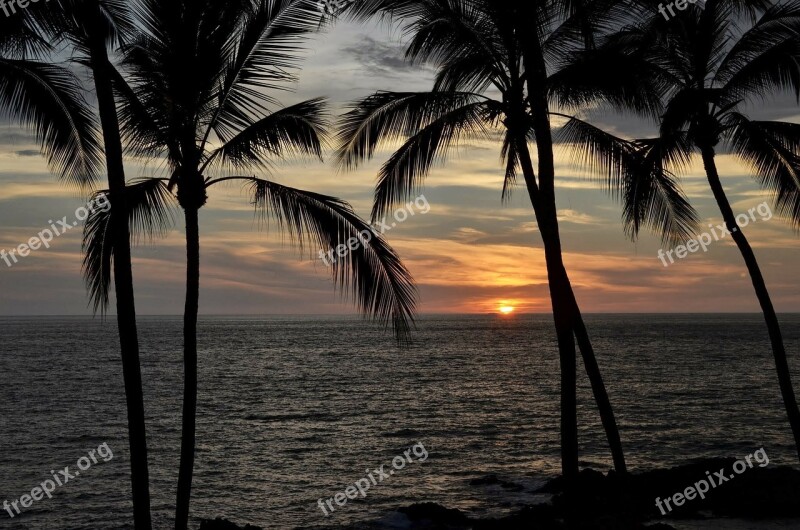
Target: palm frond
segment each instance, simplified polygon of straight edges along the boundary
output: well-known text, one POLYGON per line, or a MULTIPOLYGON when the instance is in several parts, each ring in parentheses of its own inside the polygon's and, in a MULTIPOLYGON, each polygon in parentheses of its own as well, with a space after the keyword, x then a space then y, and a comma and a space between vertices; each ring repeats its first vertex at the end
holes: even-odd
POLYGON ((661 236, 663 242, 668 245, 675 245, 693 238, 697 233, 700 219, 698 214, 682 191, 677 177, 678 171, 687 168, 691 160, 691 144, 685 134, 670 138, 661 137, 654 140, 640 140, 636 142, 638 150, 635 164, 639 164, 639 168, 634 167, 624 192, 623 205, 623 220, 627 236, 635 241, 642 227, 647 228, 661 236))
POLYGON ((412 35, 406 54, 407 58, 416 63, 430 63, 442 67, 469 57, 481 62, 493 71, 493 77, 501 78, 497 81, 509 87, 508 76, 503 74, 508 64, 504 52, 513 43, 503 39, 504 35, 503 28, 491 24, 491 10, 485 3, 465 1, 432 1, 421 2, 416 16, 405 28, 405 32, 412 35))
POLYGON ((800 68, 800 47, 796 44, 800 36, 800 1, 792 1, 773 5, 733 44, 717 69, 714 80, 721 86, 727 86, 730 101, 747 97, 753 89, 766 88, 772 83, 778 82, 777 88, 786 88, 785 81, 793 85, 796 94, 800 87, 793 72, 800 68), (792 61, 796 65, 792 69, 792 61))
MULTIPOLYGON (((104 314, 108 307, 113 268, 114 239, 113 224, 116 200, 106 191, 100 191, 93 196, 93 204, 103 206, 91 209, 84 226, 82 247, 84 255, 83 266, 83 274, 94 312, 104 314)), ((132 242, 137 242, 165 236, 173 225, 172 209, 174 202, 172 195, 168 192, 166 183, 159 179, 146 179, 134 182, 125 188, 125 205, 128 210, 128 221, 132 242)))
POLYGON ((47 53, 52 51, 54 47, 48 37, 48 33, 39 19, 40 11, 36 9, 32 10, 18 10, 13 16, 0 17, 0 56, 5 58, 28 59, 42 58, 47 53))
POLYGON ((464 54, 440 64, 437 71, 433 91, 437 92, 457 92, 484 93, 493 85, 501 90, 509 84, 508 75, 495 62, 489 61, 481 54, 464 54))
POLYGON ((136 28, 134 20, 134 16, 131 10, 131 2, 128 0, 98 0, 102 20, 105 24, 104 30, 109 47, 116 50, 129 40, 135 34, 136 28))
POLYGON ((619 138, 576 118, 571 118, 559 132, 559 138, 573 154, 573 159, 581 166, 587 168, 591 176, 598 180, 602 187, 623 205, 623 223, 626 234, 635 241, 642 226, 646 227, 659 234, 665 244, 689 240, 695 233, 700 219, 681 191, 675 176, 663 165, 664 159, 682 160, 681 156, 656 144, 637 144, 629 140, 619 138))
POLYGON ((489 129, 492 119, 491 106, 488 101, 478 101, 447 112, 426 125, 403 144, 381 168, 376 186, 372 214, 373 221, 385 216, 393 205, 413 198, 421 187, 422 181, 436 162, 444 162, 449 150, 457 145, 462 138, 478 139, 490 139, 489 129))
POLYGON ((396 21, 415 17, 419 15, 423 2, 419 0, 360 0, 351 2, 339 13, 339 17, 348 20, 353 20, 362 22, 374 17, 379 17, 386 20, 396 21))
MULTIPOLYGON (((189 5, 184 2, 162 2, 151 0, 142 0, 134 4, 142 30, 130 44, 124 47, 123 73, 140 103, 157 126, 160 134, 151 134, 157 129, 150 126, 144 140, 157 140, 175 163, 179 163, 184 153, 178 151, 170 142, 182 143, 184 148, 199 134, 202 138, 208 118, 218 111, 219 93, 232 62, 236 61, 237 45, 245 28, 250 27, 244 22, 255 11, 254 0, 206 0, 189 5)), ((136 108, 126 109, 132 118, 137 118, 136 108)), ((187 159, 196 160, 196 153, 185 153, 187 159)), ((146 120, 139 119, 139 124, 146 124, 146 120)))
POLYGON ((572 53, 568 61, 563 61, 561 67, 548 78, 548 86, 553 103, 561 108, 576 109, 599 104, 604 104, 622 111, 632 111, 641 115, 657 118, 662 110, 662 99, 668 92, 674 80, 670 73, 642 54, 626 50, 623 46, 608 44, 600 48, 572 53))
POLYGON ((730 103, 738 100, 761 99, 772 97, 783 91, 790 91, 800 100, 800 2, 795 0, 776 4, 768 9, 758 21, 731 47, 716 73, 716 81, 721 84, 725 102, 730 103))
POLYGON ((371 158, 380 143, 402 140, 414 135, 427 125, 455 110, 486 99, 482 96, 470 93, 454 92, 379 92, 354 104, 341 120, 337 141, 339 145, 337 156, 340 166, 346 168, 356 168, 360 162, 371 158))
POLYGON ((553 3, 553 9, 559 21, 543 42, 543 51, 549 63, 557 63, 564 57, 581 50, 586 50, 594 48, 599 37, 603 35, 607 35, 630 21, 642 18, 645 11, 638 1, 631 2, 615 0, 568 0, 553 3))
POLYGON ((570 117, 561 129, 556 132, 555 137, 561 144, 569 150, 572 160, 576 166, 584 168, 585 172, 593 178, 598 180, 604 190, 610 193, 616 198, 620 198, 628 175, 634 163, 635 157, 635 147, 631 141, 619 138, 575 117, 570 117))
POLYGON ((67 70, 52 64, 34 61, 4 59, 0 57, 0 106, 12 119, 32 128, 50 165, 59 173, 61 178, 81 186, 92 185, 102 167, 102 150, 98 138, 98 131, 92 114, 83 97, 77 78, 67 70))
POLYGON ((139 96, 152 97, 152 92, 146 91, 136 91, 117 68, 111 68, 112 83, 117 103, 118 115, 122 138, 127 151, 135 156, 145 156, 157 158, 167 153, 173 162, 180 159, 180 149, 175 140, 169 133, 169 127, 165 122, 165 113, 154 112, 164 101, 143 103, 139 96))
POLYGON ((518 173, 521 165, 520 162, 517 143, 510 131, 506 130, 503 140, 503 144, 501 152, 501 159, 504 163, 505 167, 505 171, 503 187, 501 197, 502 202, 507 203, 510 201, 512 192, 517 182, 518 173))
POLYGON ((738 113, 730 113, 727 117, 727 124, 730 128, 728 138, 729 146, 752 167, 761 186, 772 193, 777 212, 788 219, 796 229, 800 229, 800 124, 771 121, 752 121, 738 113))
POLYGON ((82 61, 90 56, 93 43, 99 41, 104 43, 110 49, 116 50, 135 35, 136 28, 130 2, 125 0, 58 0, 37 15, 37 19, 55 39, 58 43, 69 42, 82 61))
POLYGON ((692 125, 696 123, 698 119, 706 114, 710 105, 718 102, 718 91, 707 90, 690 87, 679 89, 673 93, 667 103, 660 121, 660 135, 671 137, 683 131, 691 129, 692 125))
POLYGON ((322 15, 315 0, 257 0, 256 9, 244 16, 216 87, 209 96, 205 138, 212 129, 223 142, 228 140, 238 131, 250 126, 253 121, 247 118, 264 111, 276 101, 268 93, 275 90, 285 90, 295 77, 292 71, 296 70, 308 36, 318 30, 322 15))
POLYGON ((288 232, 293 242, 299 245, 302 253, 304 248, 320 248, 320 256, 336 248, 349 248, 343 257, 334 252, 331 264, 333 280, 347 295, 352 297, 359 310, 387 324, 392 323, 398 341, 408 341, 416 304, 416 292, 411 275, 395 252, 382 237, 364 221, 360 219, 346 202, 336 198, 296 189, 262 179, 252 178, 253 201, 259 213, 266 218, 272 217, 288 232))
POLYGON ((284 158, 294 153, 322 158, 322 149, 326 142, 329 123, 325 99, 318 98, 299 103, 275 112, 245 128, 221 147, 210 153, 206 163, 228 164, 234 168, 265 167, 270 158, 284 158))

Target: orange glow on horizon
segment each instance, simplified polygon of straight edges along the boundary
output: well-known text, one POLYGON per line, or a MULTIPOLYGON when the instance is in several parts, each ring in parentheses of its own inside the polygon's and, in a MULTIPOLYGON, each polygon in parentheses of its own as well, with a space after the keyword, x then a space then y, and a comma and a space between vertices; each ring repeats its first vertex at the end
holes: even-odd
POLYGON ((504 305, 499 307, 499 312, 504 315, 508 315, 515 311, 515 307, 508 305, 504 305))

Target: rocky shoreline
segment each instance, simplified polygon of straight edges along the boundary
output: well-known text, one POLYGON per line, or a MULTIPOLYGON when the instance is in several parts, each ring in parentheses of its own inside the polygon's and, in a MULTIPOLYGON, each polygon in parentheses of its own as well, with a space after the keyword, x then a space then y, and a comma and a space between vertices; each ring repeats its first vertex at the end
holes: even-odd
MULTIPOLYGON (((550 494, 550 502, 525 506, 502 518, 473 518, 465 512, 430 502, 417 503, 396 510, 407 518, 406 528, 410 530, 491 530, 495 529, 590 530, 637 530, 645 528, 664 530, 672 529, 670 522, 691 519, 709 521, 708 528, 721 528, 719 518, 736 518, 762 521, 780 518, 800 518, 800 471, 787 467, 753 467, 739 475, 722 474, 722 470, 730 470, 735 461, 732 457, 697 461, 683 466, 621 476, 612 471, 606 474, 590 469, 583 469, 577 479, 569 486, 561 477, 551 480, 533 494, 550 494), (701 496, 691 497, 678 505, 671 503, 669 511, 657 505, 656 499, 672 499, 701 481, 714 477, 716 473, 720 482, 701 496)), ((199 530, 263 530, 249 525, 241 527, 218 518, 214 521, 203 521, 199 530)), ((496 485, 511 491, 519 491, 521 486, 492 475, 470 481, 473 486, 496 485)), ((382 528, 374 525, 338 527, 344 529, 382 528)))

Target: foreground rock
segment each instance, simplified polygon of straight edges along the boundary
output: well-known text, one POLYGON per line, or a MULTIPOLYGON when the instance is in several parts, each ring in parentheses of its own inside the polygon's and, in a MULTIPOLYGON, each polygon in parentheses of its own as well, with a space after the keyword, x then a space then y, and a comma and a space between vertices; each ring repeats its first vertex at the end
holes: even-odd
POLYGON ((486 485, 497 485, 508 491, 514 491, 516 492, 525 490, 523 486, 519 484, 499 479, 497 475, 491 474, 484 477, 471 480, 469 484, 473 486, 486 485))
MULTIPOLYGON (((568 530, 668 530, 672 528, 668 523, 670 519, 697 519, 729 517, 747 519, 800 518, 800 471, 785 467, 751 467, 739 474, 732 473, 734 459, 708 459, 670 469, 652 471, 622 477, 612 471, 606 475, 590 469, 583 470, 572 484, 567 485, 562 478, 553 479, 535 493, 552 494, 551 503, 528 506, 506 517, 494 519, 473 519, 463 512, 431 503, 416 504, 399 510, 411 521, 411 530, 492 530, 497 529, 568 530), (715 478, 702 498, 697 496, 676 506, 670 501, 671 510, 667 509, 663 500, 696 486, 699 481, 715 476, 724 469, 725 482, 715 478), (657 497, 663 501, 661 510, 656 503, 657 497)), ((501 480, 491 475, 485 478, 473 480, 472 485, 503 484, 501 480)), ((718 521, 709 521, 710 527, 716 527, 718 521)))
POLYGON ((637 519, 688 518, 700 518, 707 514, 716 517, 731 517, 755 519, 800 517, 800 471, 786 467, 752 467, 737 475, 731 471, 735 459, 709 459, 665 470, 656 470, 623 477, 611 472, 607 476, 592 470, 582 470, 576 483, 567 489, 562 478, 551 480, 540 492, 554 494, 554 505, 564 510, 571 501, 592 513, 612 512, 631 516, 637 519), (708 491, 701 496, 697 494, 697 487, 702 480, 708 485, 708 491), (684 499, 689 487, 695 491, 690 493, 691 500, 684 499), (676 494, 681 494, 676 505, 674 498, 676 494), (656 499, 661 499, 661 507, 657 506, 656 499), (664 499, 671 499, 668 506, 664 499), (718 474, 724 477, 724 483, 718 474))
POLYGON ((262 528, 248 524, 243 527, 241 527, 225 519, 219 517, 213 520, 201 520, 199 530, 263 530, 262 528))
POLYGON ((411 523, 409 530, 566 530, 600 529, 607 530, 674 530, 671 526, 664 524, 646 525, 635 521, 619 519, 608 516, 582 522, 567 522, 553 505, 539 505, 529 506, 506 517, 486 519, 472 519, 459 510, 446 508, 434 503, 421 503, 397 510, 406 515, 411 523))
MULTIPOLYGON (((800 471, 784 467, 752 467, 731 478, 734 459, 709 459, 666 470, 657 470, 622 477, 612 471, 606 475, 590 469, 583 470, 572 484, 567 485, 562 478, 553 479, 535 493, 550 495, 551 502, 527 506, 505 517, 489 519, 476 519, 459 510, 428 502, 415 504, 397 510, 405 516, 402 525, 390 527, 414 530, 675 530, 667 523, 672 519, 709 519, 708 528, 727 528, 721 517, 749 519, 800 518, 800 471), (662 514, 656 504, 656 499, 672 498, 700 481, 716 475, 721 469, 728 478, 725 482, 709 488, 702 498, 696 497, 662 514)), ((213 521, 203 521, 199 530, 262 530, 250 525, 241 527, 220 518, 213 521)), ((509 491, 519 491, 523 487, 491 475, 471 481, 474 486, 497 485, 509 491)), ((353 530, 388 528, 374 522, 352 526, 353 530)))

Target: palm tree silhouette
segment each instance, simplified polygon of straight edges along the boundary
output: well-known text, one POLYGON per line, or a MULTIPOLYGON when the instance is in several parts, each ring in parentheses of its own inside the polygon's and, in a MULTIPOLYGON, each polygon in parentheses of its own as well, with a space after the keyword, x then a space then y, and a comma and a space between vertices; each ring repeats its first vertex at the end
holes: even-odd
POLYGON ((627 27, 608 42, 608 48, 642 55, 650 63, 652 75, 661 83, 666 103, 658 137, 632 142, 589 135, 582 138, 584 147, 598 155, 600 165, 614 166, 609 156, 612 151, 626 154, 616 161, 631 164, 627 169, 621 169, 618 183, 628 190, 625 194, 626 211, 640 208, 645 200, 638 190, 638 180, 642 175, 682 173, 686 171, 693 155, 700 153, 711 190, 727 227, 745 262, 767 325, 781 392, 798 454, 800 458, 800 412, 795 397, 779 322, 754 252, 737 221, 723 187, 716 163, 719 147, 737 156, 752 168, 758 184, 772 194, 776 211, 787 217, 795 227, 800 226, 800 125, 787 122, 752 120, 745 113, 749 107, 768 98, 788 92, 800 98, 800 2, 742 2, 727 0, 708 0, 703 8, 691 5, 667 23, 652 4, 644 22, 627 27), (633 153, 638 155, 637 160, 625 159, 633 153))
MULTIPOLYGON (((126 199, 131 205, 129 218, 136 233, 154 233, 168 228, 170 191, 174 189, 186 223, 187 267, 184 324, 184 404, 175 529, 187 529, 195 449, 197 390, 197 327, 200 269, 199 211, 206 203, 210 189, 220 183, 239 182, 250 187, 253 204, 264 217, 272 216, 302 248, 330 249, 357 239, 359 245, 332 265, 332 274, 339 287, 349 291, 361 311, 393 324, 399 340, 407 340, 415 305, 415 289, 410 275, 389 245, 343 201, 336 198, 292 188, 267 179, 245 174, 253 170, 268 170, 271 162, 293 156, 321 157, 328 125, 324 99, 314 99, 274 110, 279 104, 269 93, 285 88, 294 78, 290 71, 297 67, 304 38, 318 29, 322 15, 315 0, 208 0, 187 2, 142 1, 139 14, 143 32, 126 50, 121 72, 115 77, 126 141, 133 153, 164 158, 171 170, 170 179, 149 179, 129 185, 126 199)), ((87 221, 86 246, 96 300, 102 304, 107 298, 108 245, 103 236, 110 217, 99 211, 87 221)))
MULTIPOLYGON (((0 61, 0 105, 21 121, 32 124, 49 160, 64 178, 84 186, 93 185, 102 165, 103 150, 111 199, 115 200, 124 220, 126 207, 122 193, 125 183, 120 133, 109 71, 108 46, 118 45, 130 30, 130 18, 124 3, 104 0, 60 0, 46 9, 36 6, 20 10, 0 23, 3 57, 0 61), (89 69, 94 83, 103 139, 103 148, 99 145, 93 114, 85 104, 77 78, 66 69, 47 62, 35 61, 29 57, 42 59, 56 52, 60 43, 68 43, 78 61, 89 69)), ((109 238, 114 238, 113 263, 117 316, 126 397, 131 458, 131 478, 135 528, 149 530, 151 526, 146 434, 130 251, 130 237, 127 222, 114 222, 109 228, 109 238)))
MULTIPOLYGON (((410 61, 435 64, 438 74, 432 91, 417 93, 380 92, 356 103, 341 122, 339 160, 348 169, 373 156, 380 143, 406 140, 380 170, 372 218, 379 218, 393 205, 413 196, 435 163, 445 161, 447 152, 465 138, 492 139, 494 130, 502 130, 506 177, 502 196, 506 197, 521 171, 543 240, 561 363, 561 411, 562 473, 570 477, 578 473, 575 339, 580 348, 610 446, 616 471, 626 473, 626 466, 613 410, 562 257, 555 198, 555 175, 551 105, 579 107, 597 101, 633 101, 641 112, 653 112, 659 101, 637 57, 621 54, 611 60, 606 53, 603 64, 580 55, 581 62, 570 59, 590 45, 605 16, 613 15, 610 2, 526 2, 478 0, 363 0, 352 5, 346 14, 358 19, 379 15, 406 21, 404 31, 412 36, 406 55, 410 61), (538 156, 538 179, 528 143, 535 142, 538 156), (489 89, 501 93, 501 99, 487 97, 489 89)), ((673 237, 690 233, 688 226, 669 214, 672 208, 686 207, 682 196, 653 193, 653 208, 638 211, 637 223, 661 225, 673 237), (668 213, 658 218, 658 208, 668 213)))

